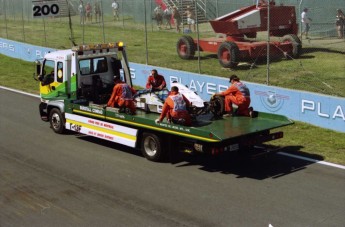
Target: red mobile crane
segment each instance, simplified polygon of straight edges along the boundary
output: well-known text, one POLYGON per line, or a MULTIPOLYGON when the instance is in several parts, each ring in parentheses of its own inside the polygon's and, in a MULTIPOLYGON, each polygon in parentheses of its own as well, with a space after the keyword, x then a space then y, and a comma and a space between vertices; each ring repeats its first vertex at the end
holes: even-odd
POLYGON ((216 53, 220 64, 226 68, 235 68, 239 62, 249 61, 255 59, 267 57, 267 41, 256 41, 250 40, 247 38, 256 38, 258 32, 263 31, 267 31, 268 9, 270 13, 270 21, 269 36, 282 37, 281 41, 269 41, 269 55, 274 58, 282 56, 292 58, 299 58, 302 47, 301 42, 297 35, 298 31, 298 25, 296 22, 296 15, 294 6, 275 5, 274 1, 267 2, 261 1, 254 5, 245 7, 210 21, 211 26, 216 33, 224 34, 224 37, 214 38, 207 38, 196 40, 189 36, 181 36, 177 43, 177 52, 180 58, 185 59, 193 59, 196 50, 214 53, 216 53))

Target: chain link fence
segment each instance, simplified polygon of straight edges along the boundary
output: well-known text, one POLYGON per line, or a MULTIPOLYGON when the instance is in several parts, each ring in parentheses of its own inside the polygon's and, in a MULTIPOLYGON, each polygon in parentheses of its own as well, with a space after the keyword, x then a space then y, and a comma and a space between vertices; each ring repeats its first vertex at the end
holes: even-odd
MULTIPOLYGON (((191 60, 184 60, 178 57, 177 50, 177 41, 183 36, 189 36, 197 42, 203 39, 221 37, 222 34, 215 33, 208 21, 250 5, 256 4, 256 1, 235 0, 231 1, 225 0, 199 0, 195 1, 187 0, 175 0, 182 17, 180 34, 176 29, 173 19, 163 21, 163 25, 157 24, 155 10, 158 5, 165 9, 169 1, 157 0, 115 0, 119 7, 117 16, 112 9, 113 0, 91 0, 87 1, 67 0, 54 0, 66 8, 61 7, 62 17, 50 16, 34 18, 33 13, 33 1, 23 0, 0 0, 0 36, 7 39, 61 49, 69 48, 75 44, 108 42, 122 40, 126 43, 130 61, 205 74, 227 77, 232 74, 236 74, 246 81, 320 93, 342 97, 345 97, 345 38, 339 39, 336 29, 336 13, 338 8, 345 10, 345 0, 332 0, 332 4, 328 1, 315 0, 311 1, 295 0, 275 1, 275 5, 289 5, 295 7, 296 18, 299 28, 298 37, 301 38, 300 33, 300 15, 304 8, 309 8, 308 14, 312 20, 308 39, 301 37, 302 51, 299 59, 288 56, 288 60, 272 56, 261 58, 253 57, 245 62, 239 62, 236 68, 225 68, 219 65, 217 53, 197 51, 191 60), (189 28, 185 14, 186 5, 194 7, 197 22, 195 30, 189 28), (80 6, 84 11, 88 2, 92 8, 89 16, 82 12, 80 6), (204 16, 197 11, 199 1, 204 4, 204 16)), ((262 42, 275 41, 274 37, 268 39, 267 32, 258 32, 256 38, 249 39, 250 42, 262 42)), ((267 47, 263 47, 260 51, 265 52, 267 47)), ((276 39, 281 42, 281 37, 276 39)))

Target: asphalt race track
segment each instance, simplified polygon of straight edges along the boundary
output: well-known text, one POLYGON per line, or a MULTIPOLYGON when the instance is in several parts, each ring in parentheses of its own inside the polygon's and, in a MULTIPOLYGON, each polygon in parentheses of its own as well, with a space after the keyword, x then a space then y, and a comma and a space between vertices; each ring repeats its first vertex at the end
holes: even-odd
POLYGON ((132 149, 74 133, 63 135, 56 134, 50 129, 49 124, 40 120, 38 109, 39 99, 37 98, 0 89, 0 226, 132 226, 227 226, 273 227, 294 226, 326 226, 345 226, 345 170, 276 154, 265 160, 247 160, 225 157, 217 159, 205 156, 188 156, 180 154, 174 163, 155 163, 147 161, 140 153, 132 149))

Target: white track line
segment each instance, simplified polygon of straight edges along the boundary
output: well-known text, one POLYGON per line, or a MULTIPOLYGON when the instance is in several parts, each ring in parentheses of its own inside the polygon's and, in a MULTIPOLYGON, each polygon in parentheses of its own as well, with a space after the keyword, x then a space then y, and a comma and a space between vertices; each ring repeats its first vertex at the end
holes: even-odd
POLYGON ((305 157, 300 156, 287 153, 283 152, 279 152, 276 154, 278 154, 294 158, 300 159, 311 162, 315 163, 329 166, 342 169, 345 169, 345 166, 343 165, 336 164, 324 161, 322 161, 318 160, 305 157))
MULTIPOLYGON (((345 169, 345 166, 343 165, 336 164, 328 162, 318 160, 305 157, 300 156, 287 153, 283 152, 279 152, 276 154, 278 154, 290 157, 307 161, 315 163, 329 166, 342 169, 345 169)), ((25 92, 14 89, 9 88, 1 86, 0 87, 2 89, 7 90, 18 93, 34 97, 39 98, 40 98, 40 96, 25 92)))
POLYGON ((0 87, 2 89, 7 90, 18 93, 34 97, 39 98, 41 97, 38 95, 33 94, 29 93, 14 89, 1 86, 0 87))

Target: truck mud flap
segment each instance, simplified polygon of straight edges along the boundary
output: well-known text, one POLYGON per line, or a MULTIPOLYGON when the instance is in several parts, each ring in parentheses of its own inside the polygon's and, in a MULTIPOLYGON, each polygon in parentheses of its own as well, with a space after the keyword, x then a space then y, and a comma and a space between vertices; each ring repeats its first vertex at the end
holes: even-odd
POLYGON ((41 119, 44 121, 48 122, 49 120, 47 110, 47 104, 42 102, 41 102, 39 106, 39 110, 41 119))

